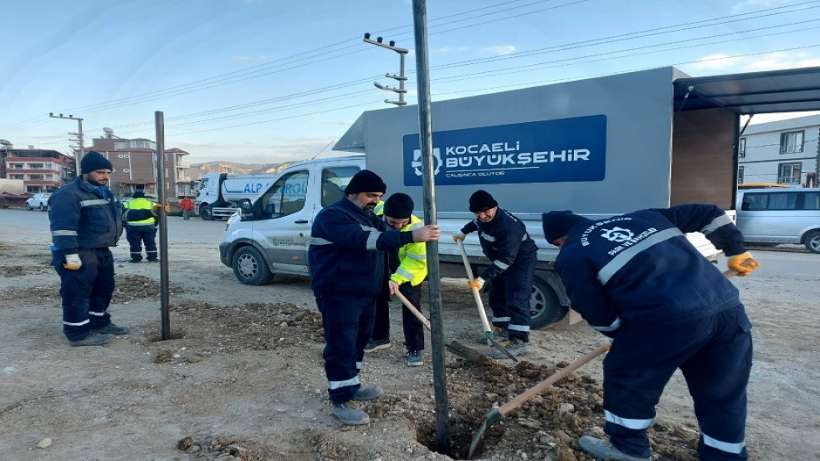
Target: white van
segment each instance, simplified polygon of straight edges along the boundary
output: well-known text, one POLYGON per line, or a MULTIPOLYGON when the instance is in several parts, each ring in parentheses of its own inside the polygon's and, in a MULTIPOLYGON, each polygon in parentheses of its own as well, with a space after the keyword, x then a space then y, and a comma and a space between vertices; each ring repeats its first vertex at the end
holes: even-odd
POLYGON ((808 250, 820 254, 820 189, 789 188, 787 189, 751 189, 738 191, 737 206, 737 224, 743 234, 746 241, 752 243, 777 244, 804 244, 808 250))

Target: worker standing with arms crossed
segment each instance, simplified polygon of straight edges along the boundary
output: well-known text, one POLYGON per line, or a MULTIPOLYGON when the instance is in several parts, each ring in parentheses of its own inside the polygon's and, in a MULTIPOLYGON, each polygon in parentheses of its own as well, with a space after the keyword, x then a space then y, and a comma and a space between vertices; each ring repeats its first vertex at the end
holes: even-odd
POLYGON ((568 211, 554 211, 543 215, 543 230, 548 242, 561 248, 555 264, 573 306, 593 328, 614 339, 609 353, 604 361, 604 429, 610 441, 584 436, 578 442, 582 449, 598 459, 629 461, 651 460, 651 448, 645 431, 653 424, 656 405, 667 382, 679 367, 682 371, 693 399, 701 433, 698 451, 702 461, 747 459, 744 437, 747 407, 746 392, 752 360, 751 324, 734 285, 687 240, 685 233, 701 232, 729 257, 728 266, 735 273, 745 277, 760 265, 744 247, 742 235, 728 215, 717 206, 692 204, 663 209, 644 210, 599 221, 592 221, 568 211))
MULTIPOLYGON (((499 207, 495 199, 486 191, 478 190, 469 197, 469 210, 475 214, 476 219, 468 223, 452 237, 456 241, 463 241, 467 234, 477 231, 483 252, 491 260, 491 264, 476 279, 468 281, 470 288, 481 289, 486 282, 490 282, 490 303, 493 313, 492 324, 506 333, 509 339, 504 346, 512 355, 522 355, 528 352, 530 324, 530 303, 535 265, 537 260, 537 247, 527 232, 523 222, 507 211, 499 207)), ((490 354, 496 358, 507 358, 498 351, 494 350, 490 354)))
POLYGON ((322 315, 325 339, 324 359, 332 414, 346 425, 368 424, 369 418, 365 412, 351 405, 351 401, 374 400, 384 393, 376 386, 361 387, 359 376, 365 347, 372 334, 376 300, 385 282, 384 251, 394 251, 410 243, 437 240, 441 234, 437 226, 429 225, 409 231, 388 230, 384 223, 371 212, 386 191, 386 185, 379 176, 368 170, 362 170, 352 177, 345 190, 346 197, 320 211, 313 224, 308 255, 312 286, 318 307, 322 315))
POLYGON ((63 331, 71 346, 96 346, 110 343, 113 335, 126 335, 129 329, 111 323, 108 309, 115 286, 113 257, 109 247, 116 246, 122 230, 120 203, 106 185, 113 168, 111 162, 99 153, 92 151, 86 153, 81 160, 81 175, 54 193, 49 199, 49 216, 52 239, 52 264, 60 277, 63 314, 63 331))
MULTIPOLYGON (((388 268, 392 274, 376 304, 375 322, 373 337, 365 349, 367 353, 390 345, 389 328, 389 299, 399 291, 416 307, 421 310, 421 285, 427 276, 426 245, 422 242, 414 242, 404 245, 396 251, 387 252, 388 268)), ((423 226, 423 222, 413 214, 414 202, 408 194, 396 193, 377 205, 374 211, 377 216, 382 216, 388 228, 408 232, 423 226)), ((423 362, 424 337, 422 324, 406 307, 402 306, 402 322, 407 354, 405 362, 407 366, 421 366, 423 362)))

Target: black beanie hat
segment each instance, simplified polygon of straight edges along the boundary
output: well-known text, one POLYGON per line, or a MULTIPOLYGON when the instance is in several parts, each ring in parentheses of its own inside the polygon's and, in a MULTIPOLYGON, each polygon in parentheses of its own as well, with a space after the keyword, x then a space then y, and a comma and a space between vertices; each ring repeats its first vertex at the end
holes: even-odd
POLYGON ((377 192, 386 193, 386 185, 382 179, 376 174, 368 170, 361 170, 353 176, 350 182, 345 189, 345 194, 355 194, 363 192, 377 192))
POLYGON ((544 233, 546 240, 550 243, 561 237, 566 236, 573 227, 577 224, 589 220, 568 210, 561 211, 551 211, 542 215, 542 224, 544 233))
POLYGON ((409 195, 402 193, 395 193, 386 200, 384 207, 384 215, 392 218, 401 219, 405 219, 410 218, 414 208, 414 203, 412 199, 409 195))
POLYGON ((483 190, 478 190, 473 193, 469 199, 469 210, 474 213, 477 213, 498 206, 498 204, 492 196, 487 192, 483 190))
POLYGON ((99 153, 94 151, 91 151, 84 154, 81 160, 81 174, 87 174, 94 171, 104 169, 113 170, 112 164, 109 160, 99 153))
POLYGON ((133 194, 133 198, 136 198, 145 197, 145 195, 144 190, 136 190, 133 194))

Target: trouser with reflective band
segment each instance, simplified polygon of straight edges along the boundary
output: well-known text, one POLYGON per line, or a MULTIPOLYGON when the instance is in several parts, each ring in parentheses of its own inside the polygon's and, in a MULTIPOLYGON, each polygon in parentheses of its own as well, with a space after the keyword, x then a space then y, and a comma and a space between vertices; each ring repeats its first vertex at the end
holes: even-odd
POLYGON ((350 400, 361 385, 358 374, 361 368, 365 346, 371 337, 375 312, 375 298, 317 294, 317 304, 322 315, 325 340, 324 356, 329 396, 334 403, 342 403, 350 400))
POLYGON ((87 336, 91 329, 103 328, 111 323, 110 316, 107 311, 111 300, 115 284, 113 258, 109 248, 100 248, 96 249, 80 249, 78 253, 82 262, 81 269, 74 271, 63 268, 64 258, 55 258, 55 268, 61 279, 60 293, 62 298, 63 316, 63 331, 67 338, 72 341, 81 339, 87 336))
POLYGON ((492 322, 494 326, 506 329, 510 338, 528 341, 530 326, 530 300, 533 283, 533 278, 536 260, 536 253, 531 253, 518 256, 513 264, 500 275, 491 281, 489 299, 493 314, 492 322))
MULTIPOLYGON (((424 349, 424 340, 423 325, 407 308, 402 305, 402 322, 405 344, 408 351, 419 351, 424 349)), ((389 328, 390 324, 389 315, 389 303, 390 299, 389 290, 386 285, 376 303, 375 319, 372 337, 375 340, 389 339, 389 328)), ((408 281, 400 286, 401 293, 416 307, 421 311, 421 284, 414 287, 408 281)))
POLYGON ((700 425, 701 437, 698 449, 701 461, 747 459, 744 439, 746 412, 746 388, 751 368, 752 352, 751 325, 742 305, 705 318, 676 324, 644 326, 628 322, 622 324, 604 361, 604 390, 605 430, 614 446, 628 454, 641 457, 649 457, 650 447, 645 430, 652 425, 655 415, 655 407, 666 384, 676 370, 681 368, 694 402, 696 416, 700 425))
POLYGON ((155 240, 156 234, 156 227, 152 224, 150 225, 130 225, 126 226, 126 236, 129 243, 131 259, 135 261, 142 261, 142 245, 144 244, 148 261, 157 259, 157 249, 155 240))

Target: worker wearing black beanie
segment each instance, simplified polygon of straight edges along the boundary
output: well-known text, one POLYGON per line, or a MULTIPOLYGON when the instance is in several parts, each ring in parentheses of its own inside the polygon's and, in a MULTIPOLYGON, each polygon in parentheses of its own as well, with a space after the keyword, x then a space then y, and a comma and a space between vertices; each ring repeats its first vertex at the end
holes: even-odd
POLYGON ((414 203, 412 199, 409 195, 402 193, 395 193, 388 198, 384 205, 384 215, 392 218, 401 219, 409 219, 413 212, 414 207, 414 203))
POLYGON ((474 213, 481 212, 498 206, 498 204, 491 194, 483 190, 478 190, 473 193, 469 199, 469 210, 474 213))
POLYGON ((81 174, 87 174, 99 170, 113 170, 112 164, 109 160, 99 153, 94 151, 90 151, 83 155, 80 165, 81 167, 81 174))
POLYGON ((365 192, 376 192, 385 193, 387 188, 383 180, 375 173, 369 170, 361 170, 352 177, 350 182, 345 189, 345 194, 355 194, 365 192))

